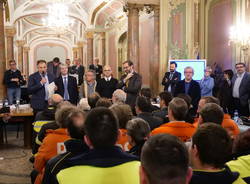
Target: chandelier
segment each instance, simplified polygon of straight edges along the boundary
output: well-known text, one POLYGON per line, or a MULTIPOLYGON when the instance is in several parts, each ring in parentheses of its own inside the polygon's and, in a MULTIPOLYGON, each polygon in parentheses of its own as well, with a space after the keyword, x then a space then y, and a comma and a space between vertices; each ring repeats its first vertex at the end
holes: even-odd
POLYGON ((69 16, 68 10, 68 6, 63 3, 53 3, 48 6, 48 18, 43 20, 45 26, 55 32, 55 34, 59 35, 67 33, 73 25, 74 23, 73 18, 72 20, 69 16))
POLYGON ((39 0, 41 4, 42 3, 47 3, 45 4, 50 3, 61 3, 66 4, 79 3, 82 1, 80 0, 39 0))
POLYGON ((246 23, 241 22, 235 25, 230 28, 229 45, 231 43, 233 43, 241 47, 241 48, 245 48, 250 46, 250 24, 246 24, 246 23))

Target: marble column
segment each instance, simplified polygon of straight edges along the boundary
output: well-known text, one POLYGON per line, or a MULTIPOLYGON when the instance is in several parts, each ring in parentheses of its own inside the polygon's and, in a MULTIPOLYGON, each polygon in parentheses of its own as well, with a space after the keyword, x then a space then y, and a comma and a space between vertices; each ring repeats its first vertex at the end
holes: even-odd
POLYGON ((5 0, 0 0, 0 82, 0 99, 1 99, 5 98, 6 94, 6 89, 2 82, 3 80, 4 73, 6 69, 6 65, 5 50, 5 35, 4 18, 4 4, 5 0))
POLYGON ((87 64, 88 66, 93 63, 93 53, 94 55, 93 49, 93 45, 94 41, 93 36, 94 38, 94 33, 92 32, 88 32, 86 33, 87 43, 87 64))
POLYGON ((24 57, 23 62, 24 60, 23 65, 23 70, 24 68, 23 74, 26 75, 27 78, 29 75, 29 55, 30 47, 26 46, 24 48, 23 46, 24 57))
POLYGON ((73 47, 72 51, 73 49, 73 59, 78 58, 78 48, 77 47, 73 47))
POLYGON ((18 48, 18 60, 17 58, 18 67, 22 74, 24 72, 23 57, 23 47, 25 43, 25 41, 23 40, 18 40, 17 39, 16 44, 18 48))
POLYGON ((142 7, 136 4, 128 4, 128 43, 128 47, 127 58, 133 62, 135 66, 135 69, 139 72, 139 33, 139 12, 142 7))
POLYGON ((84 45, 83 41, 79 41, 78 44, 78 57, 81 61, 82 66, 83 64, 83 45, 84 45))
POLYGON ((106 43, 105 32, 101 33, 101 54, 102 62, 103 66, 106 65, 106 43))
POLYGON ((7 43, 6 42, 7 52, 7 62, 9 62, 9 61, 14 59, 14 37, 16 33, 16 31, 15 27, 7 26, 9 27, 5 27, 5 32, 7 43))
POLYGON ((160 85, 159 75, 160 57, 160 8, 159 6, 155 6, 154 9, 154 42, 153 59, 150 63, 150 86, 152 90, 153 95, 156 96, 159 94, 159 83, 160 85))

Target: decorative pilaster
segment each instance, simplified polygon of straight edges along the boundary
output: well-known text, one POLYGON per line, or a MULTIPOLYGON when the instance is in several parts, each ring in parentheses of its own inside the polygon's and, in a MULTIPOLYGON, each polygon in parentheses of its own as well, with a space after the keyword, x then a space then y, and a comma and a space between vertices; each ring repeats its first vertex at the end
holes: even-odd
POLYGON ((106 65, 106 53, 105 55, 106 51, 106 43, 105 32, 104 32, 102 33, 101 34, 101 54, 102 62, 100 62, 104 64, 102 65, 106 65))
POLYGON ((78 48, 77 47, 73 47, 72 52, 73 50, 73 58, 75 58, 73 59, 78 58, 78 48))
POLYGON ((23 46, 24 58, 23 67, 24 69, 23 74, 27 76, 25 77, 29 76, 29 55, 30 47, 26 46, 24 48, 23 46))
POLYGON ((93 63, 93 44, 94 32, 86 32, 86 36, 85 34, 87 41, 87 65, 89 65, 93 63))
POLYGON ((77 45, 78 45, 78 57, 81 61, 82 66, 83 64, 83 48, 84 42, 83 41, 79 41, 77 45))
POLYGON ((7 26, 9 27, 5 27, 5 34, 7 42, 6 47, 7 45, 7 62, 14 59, 14 37, 16 33, 16 31, 15 27, 11 27, 7 26))
POLYGON ((23 40, 18 40, 17 39, 16 44, 18 48, 18 59, 17 61, 19 70, 23 73, 24 72, 23 57, 23 47, 25 43, 25 41, 23 40))

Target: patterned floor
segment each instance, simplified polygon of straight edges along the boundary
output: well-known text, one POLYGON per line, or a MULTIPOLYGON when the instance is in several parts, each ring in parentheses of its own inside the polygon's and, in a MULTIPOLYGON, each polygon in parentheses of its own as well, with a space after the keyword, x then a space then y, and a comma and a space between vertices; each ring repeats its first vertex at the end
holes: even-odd
POLYGON ((23 133, 21 132, 19 137, 17 140, 16 136, 16 132, 14 131, 9 131, 8 134, 8 144, 0 144, 0 184, 31 184, 29 175, 32 169, 32 164, 27 160, 30 158, 31 154, 31 150, 27 149, 23 149, 23 133))

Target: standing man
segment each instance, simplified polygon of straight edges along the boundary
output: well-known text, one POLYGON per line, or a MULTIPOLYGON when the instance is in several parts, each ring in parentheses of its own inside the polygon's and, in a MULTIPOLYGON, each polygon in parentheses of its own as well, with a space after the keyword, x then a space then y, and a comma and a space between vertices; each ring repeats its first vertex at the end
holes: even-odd
POLYGON ((66 64, 61 64, 60 66, 61 76, 56 79, 55 81, 56 89, 55 93, 60 94, 63 98, 66 101, 72 102, 71 103, 76 105, 78 101, 78 90, 77 81, 75 77, 71 76, 68 75, 68 65, 66 64))
POLYGON ((132 61, 128 60, 123 63, 123 69, 125 73, 121 78, 119 82, 117 87, 120 89, 123 89, 127 94, 126 103, 130 105, 133 109, 135 106, 136 99, 140 91, 142 84, 142 78, 138 73, 134 71, 134 66, 132 61))
POLYGON ((28 85, 28 93, 32 95, 31 98, 31 107, 33 108, 34 112, 42 111, 43 110, 47 107, 48 103, 49 92, 48 91, 48 85, 54 81, 54 77, 52 74, 48 73, 47 72, 47 65, 45 60, 38 60, 37 63, 37 67, 38 71, 34 73, 29 76, 28 85))
POLYGON ((233 95, 234 110, 238 110, 239 115, 242 116, 249 116, 249 107, 248 103, 250 90, 250 77, 249 73, 246 72, 246 67, 244 63, 237 63, 235 66, 237 74, 233 77, 232 81, 233 95))
POLYGON ((15 98, 15 100, 20 102, 21 94, 21 90, 20 86, 25 85, 26 82, 21 74, 21 72, 17 69, 15 60, 10 60, 9 63, 10 69, 5 72, 4 75, 4 84, 5 84, 7 88, 7 92, 8 100, 9 105, 12 105, 14 100, 15 98))
POLYGON ((201 91, 199 83, 193 80, 192 78, 194 74, 194 71, 192 67, 189 66, 184 69, 184 71, 185 79, 178 82, 175 89, 174 95, 175 97, 179 95, 177 94, 186 94, 190 96, 192 100, 191 103, 193 107, 194 112, 198 111, 197 110, 199 101, 201 97, 201 91))
POLYGON ((81 60, 79 59, 75 59, 74 62, 74 64, 70 69, 69 73, 72 74, 77 74, 78 76, 78 86, 80 86, 83 82, 83 78, 85 71, 84 65, 83 67, 81 64, 81 60))
POLYGON ((97 83, 96 91, 100 94, 101 97, 105 97, 106 98, 111 99, 112 97, 113 92, 115 91, 118 83, 118 80, 112 77, 112 71, 110 66, 106 65, 105 67, 104 65, 103 75, 104 73, 104 78, 100 79, 97 83))
POLYGON ((95 93, 96 91, 97 82, 96 81, 96 76, 95 71, 91 70, 90 70, 86 72, 85 76, 85 80, 82 85, 80 89, 80 97, 82 98, 86 98, 95 93))
POLYGON ((60 69, 59 67, 60 63, 60 59, 57 57, 56 56, 53 60, 53 61, 47 63, 47 69, 48 73, 54 76, 54 78, 56 78, 60 76, 60 69))
POLYGON ((90 70, 94 70, 96 73, 96 79, 97 81, 101 79, 101 76, 103 72, 103 68, 102 65, 99 64, 99 59, 97 58, 95 58, 93 64, 92 63, 89 67, 90 70))
POLYGON ((65 63, 68 67, 69 69, 71 67, 71 63, 70 59, 66 59, 65 62, 65 63))
POLYGON ((175 62, 170 62, 170 72, 166 72, 162 81, 162 85, 164 86, 164 91, 168 91, 169 92, 173 95, 174 94, 174 90, 176 85, 181 79, 181 73, 180 73, 176 71, 177 65, 177 63, 175 62))

